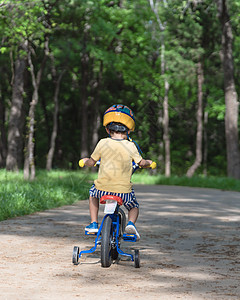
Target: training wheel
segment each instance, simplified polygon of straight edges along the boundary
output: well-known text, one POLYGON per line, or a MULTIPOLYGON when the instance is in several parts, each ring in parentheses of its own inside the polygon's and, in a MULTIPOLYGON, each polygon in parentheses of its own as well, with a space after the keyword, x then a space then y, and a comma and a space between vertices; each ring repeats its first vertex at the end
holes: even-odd
POLYGON ((135 249, 134 254, 134 264, 135 268, 140 268, 140 254, 138 249, 135 249))
POLYGON ((79 247, 75 246, 74 245, 73 251, 72 262, 74 265, 78 265, 79 254, 80 250, 79 252, 79 247))

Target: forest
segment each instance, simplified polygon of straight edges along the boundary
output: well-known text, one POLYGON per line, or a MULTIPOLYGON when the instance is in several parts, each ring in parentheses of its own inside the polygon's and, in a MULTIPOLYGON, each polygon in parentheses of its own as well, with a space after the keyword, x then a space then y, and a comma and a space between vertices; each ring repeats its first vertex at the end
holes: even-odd
POLYGON ((236 0, 139 0, 135 1, 123 0, 100 0, 96 1, 80 0, 2 0, 0 4, 0 37, 0 168, 16 172, 23 170, 25 179, 33 180, 37 169, 77 169, 79 159, 90 155, 99 139, 108 136, 102 124, 103 114, 112 104, 123 104, 129 106, 135 114, 136 130, 130 135, 139 145, 145 157, 156 161, 158 165, 156 172, 168 176, 175 175, 192 177, 193 175, 214 176, 227 176, 240 180, 239 121, 239 101, 238 103, 240 68, 240 2, 236 0))

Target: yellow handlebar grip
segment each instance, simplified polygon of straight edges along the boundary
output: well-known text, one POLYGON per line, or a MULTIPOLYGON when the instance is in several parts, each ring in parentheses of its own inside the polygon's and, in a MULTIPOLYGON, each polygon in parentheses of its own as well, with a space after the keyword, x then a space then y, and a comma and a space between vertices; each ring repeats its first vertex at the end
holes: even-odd
POLYGON ((80 168, 84 167, 85 164, 84 163, 82 158, 80 161, 79 159, 79 167, 82 167, 80 168))
POLYGON ((155 169, 157 166, 156 162, 152 162, 152 164, 150 166, 151 169, 155 169))

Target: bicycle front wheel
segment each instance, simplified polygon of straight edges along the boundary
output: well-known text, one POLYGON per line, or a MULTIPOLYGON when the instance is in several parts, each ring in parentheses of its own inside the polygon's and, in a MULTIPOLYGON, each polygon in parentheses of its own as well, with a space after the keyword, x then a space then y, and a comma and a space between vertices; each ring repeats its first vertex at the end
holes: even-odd
POLYGON ((101 249, 101 266, 104 267, 110 267, 112 262, 111 248, 111 244, 113 235, 113 231, 112 220, 110 216, 109 216, 105 218, 104 223, 102 229, 101 249))

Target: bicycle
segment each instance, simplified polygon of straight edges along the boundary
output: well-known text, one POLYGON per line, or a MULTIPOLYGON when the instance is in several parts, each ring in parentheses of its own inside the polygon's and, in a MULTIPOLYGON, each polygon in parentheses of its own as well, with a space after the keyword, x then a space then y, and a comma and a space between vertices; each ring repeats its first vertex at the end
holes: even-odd
MULTIPOLYGON (((113 260, 117 260, 120 255, 129 257, 134 264, 135 268, 140 268, 140 256, 139 249, 135 249, 133 254, 127 253, 122 251, 120 247, 121 243, 121 240, 128 242, 136 242, 138 237, 134 234, 123 233, 125 229, 126 223, 126 216, 124 211, 119 207, 122 205, 123 201, 121 197, 110 195, 106 195, 100 198, 100 203, 105 205, 104 211, 105 215, 102 221, 97 233, 85 231, 85 235, 96 235, 94 247, 88 250, 82 250, 81 252, 79 246, 74 246, 73 250, 72 261, 74 265, 79 265, 79 260, 82 254, 87 254, 95 252, 98 245, 101 245, 101 266, 105 268, 110 267, 113 260)), ((153 169, 156 168, 156 163, 154 162, 149 166, 153 169)), ((134 171, 139 167, 135 165, 134 167, 134 171)))

